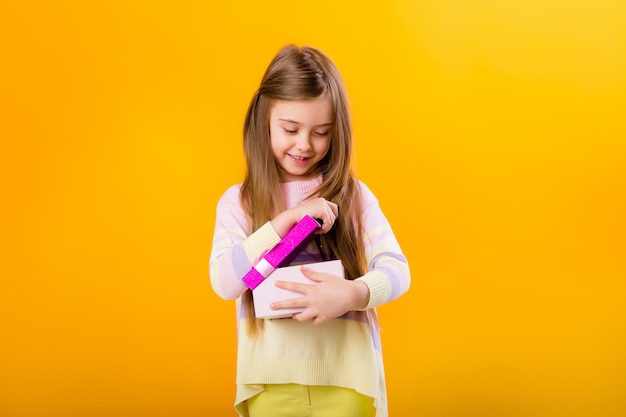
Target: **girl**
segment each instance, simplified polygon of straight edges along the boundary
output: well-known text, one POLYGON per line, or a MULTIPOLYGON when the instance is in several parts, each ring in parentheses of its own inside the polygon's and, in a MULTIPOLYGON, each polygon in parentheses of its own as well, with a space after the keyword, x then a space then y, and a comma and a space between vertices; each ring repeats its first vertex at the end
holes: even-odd
POLYGON ((386 390, 375 307, 395 299, 409 289, 410 277, 407 262, 388 223, 371 191, 350 173, 352 145, 351 125, 343 82, 333 62, 321 51, 308 47, 287 46, 280 50, 267 69, 260 86, 251 101, 244 124, 244 149, 248 168, 244 182, 229 188, 219 200, 210 264, 211 283, 216 293, 226 299, 236 299, 239 323, 238 330, 237 383, 235 407, 241 416, 258 417, 303 416, 331 416, 336 417, 387 416, 386 390), (335 259, 343 261, 345 278, 302 268, 302 274, 318 283, 314 285, 278 282, 276 286, 302 293, 301 297, 272 303, 271 309, 300 307, 305 309, 286 319, 255 319, 251 293, 241 279, 262 255, 273 247, 304 215, 323 220, 314 240, 291 264, 296 264, 335 259))

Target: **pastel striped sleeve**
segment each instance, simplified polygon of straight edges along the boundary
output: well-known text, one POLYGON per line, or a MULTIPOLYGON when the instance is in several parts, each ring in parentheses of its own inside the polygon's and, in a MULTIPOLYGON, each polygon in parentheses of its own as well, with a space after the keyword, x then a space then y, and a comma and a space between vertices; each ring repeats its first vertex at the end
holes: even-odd
POLYGON ((375 196, 364 184, 360 182, 363 202, 363 240, 368 272, 363 277, 357 278, 368 286, 370 293, 369 301, 365 309, 373 308, 396 299, 407 291, 410 286, 410 273, 407 260, 402 251, 390 225, 383 213, 375 196))
POLYGON ((211 284, 217 295, 225 299, 235 299, 248 289, 241 279, 252 267, 254 261, 264 253, 272 248, 280 241, 280 237, 274 230, 269 222, 248 236, 250 227, 246 216, 239 199, 240 186, 233 186, 227 190, 217 203, 216 220, 209 266, 209 272, 211 284))

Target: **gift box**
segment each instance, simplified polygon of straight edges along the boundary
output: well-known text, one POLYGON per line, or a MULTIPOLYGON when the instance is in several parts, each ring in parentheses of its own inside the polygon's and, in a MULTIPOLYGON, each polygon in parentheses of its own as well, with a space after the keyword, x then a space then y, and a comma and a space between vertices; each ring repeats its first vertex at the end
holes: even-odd
MULTIPOLYGON (((275 281, 288 281, 309 284, 318 284, 318 282, 310 280, 301 273, 300 269, 301 265, 296 266, 280 267, 276 269, 257 285, 253 292, 255 312, 257 318, 281 318, 290 317, 295 313, 302 311, 302 308, 294 308, 275 310, 271 310, 269 306, 272 302, 301 297, 304 295, 297 292, 276 287, 275 281)), ((311 270, 328 273, 339 276, 344 277, 344 270, 340 260, 334 260, 321 262, 305 264, 311 270)))
MULTIPOLYGON (((316 284, 317 282, 307 279, 299 270, 302 265, 288 266, 291 262, 314 238, 314 232, 321 224, 310 216, 305 216, 282 238, 280 242, 257 262, 243 278, 243 282, 253 291, 256 318, 277 318, 288 317, 303 309, 292 309, 270 310, 269 305, 273 302, 302 296, 302 294, 288 290, 276 288, 275 284, 277 280, 298 282, 308 284, 316 284)), ((343 277, 344 275, 343 267, 340 261, 326 261, 305 265, 316 271, 331 273, 343 277)))

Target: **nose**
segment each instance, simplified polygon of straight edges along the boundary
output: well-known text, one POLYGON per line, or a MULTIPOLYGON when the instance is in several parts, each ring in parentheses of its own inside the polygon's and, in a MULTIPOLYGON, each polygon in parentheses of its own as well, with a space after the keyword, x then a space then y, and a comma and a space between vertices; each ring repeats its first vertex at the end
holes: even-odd
POLYGON ((296 148, 300 151, 306 151, 310 149, 311 148, 311 144, 309 136, 303 132, 296 140, 296 148))

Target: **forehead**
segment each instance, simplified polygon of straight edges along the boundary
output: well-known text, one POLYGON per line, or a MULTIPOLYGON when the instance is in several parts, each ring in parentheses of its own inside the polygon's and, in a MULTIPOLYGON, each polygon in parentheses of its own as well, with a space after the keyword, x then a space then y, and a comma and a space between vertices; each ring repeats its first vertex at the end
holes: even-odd
POLYGON ((332 123, 332 107, 329 97, 321 96, 314 99, 298 101, 276 101, 271 109, 270 120, 275 122, 282 121, 287 121, 297 123, 302 125, 311 126, 327 125, 332 123))

